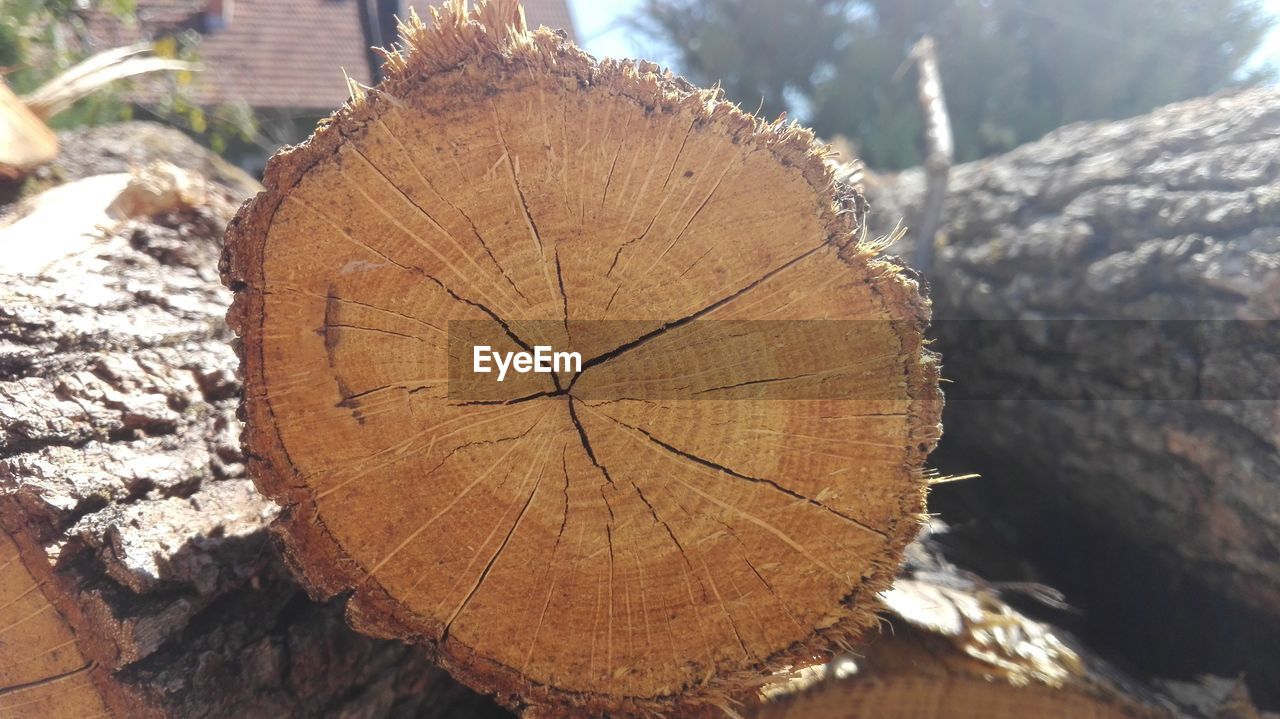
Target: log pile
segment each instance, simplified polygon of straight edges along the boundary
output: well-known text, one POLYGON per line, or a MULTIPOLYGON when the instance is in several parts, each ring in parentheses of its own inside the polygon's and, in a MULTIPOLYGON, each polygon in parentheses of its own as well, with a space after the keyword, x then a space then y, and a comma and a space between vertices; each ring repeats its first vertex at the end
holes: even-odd
POLYGON ((389 56, 387 80, 363 90, 306 144, 274 158, 266 171, 266 191, 244 207, 228 230, 227 282, 238 294, 229 320, 242 336, 247 454, 260 488, 285 507, 278 523, 291 561, 318 597, 349 593, 347 616, 361 631, 430 644, 453 675, 516 708, 549 712, 670 712, 723 704, 749 691, 773 668, 859 637, 876 623, 874 595, 887 587, 924 511, 924 457, 937 439, 941 403, 934 358, 921 344, 929 310, 908 273, 859 240, 864 204, 855 190, 837 186, 811 133, 793 125, 759 122, 712 92, 697 90, 648 63, 596 61, 552 31, 527 32, 516 2, 492 2, 467 15, 459 3, 401 29, 407 49, 389 56), (513 352, 543 346, 581 354, 578 370, 511 379, 496 398, 454 394, 467 380, 450 366, 462 338, 466 360, 473 345, 513 352))
MULTIPOLYGON (((923 339, 931 310, 917 277, 867 239, 866 203, 805 129, 758 120, 648 63, 595 61, 550 30, 528 31, 517 3, 500 0, 470 10, 453 1, 426 25, 412 18, 378 88, 352 87, 352 99, 307 142, 270 162, 263 192, 230 217, 251 182, 187 147, 178 168, 151 154, 127 172, 92 158, 111 133, 62 139, 79 150, 44 180, 77 179, 2 210, 0 277, 0 717, 510 716, 989 716, 1258 718, 1242 684, 1226 679, 1151 686, 1114 668, 1061 629, 1015 609, 1007 591, 946 561, 925 511, 926 457, 939 436, 938 360, 923 339), (495 381, 470 377, 473 344, 514 355, 544 346, 580 352, 582 364, 495 381)), ((1275 235, 1274 95, 1217 98, 1126 123, 1064 130, 1050 143, 955 172, 931 280, 947 316, 1041 320, 1070 308, 1142 319, 1171 308, 1233 319, 1275 316, 1275 235), (1068 260, 1090 267, 1083 279, 1052 271, 1068 260)), ((957 402, 949 432, 977 455, 1024 463, 1021 478, 1051 478, 1087 511, 1139 514, 1159 529, 1148 536, 1118 518, 1115 526, 1268 612, 1275 529, 1266 517, 1274 485, 1247 471, 1274 461, 1274 407, 1228 395, 1222 376, 1233 371, 1272 393, 1268 334, 1243 347, 1191 351, 1201 404, 1080 405, 1079 399, 1028 402, 1019 426, 1002 400, 957 402), (1178 511, 1206 520, 1196 532, 1171 530, 1178 511)), ((1031 373, 1006 335, 956 333, 945 321, 937 329, 963 392, 990 393, 978 362, 1031 373)), ((913 213, 924 184, 912 173, 870 182, 880 218, 913 213)), ((1124 389, 1179 386, 1157 372, 1104 366, 1091 378, 1124 389)), ((1019 386, 1059 388, 1077 379, 1051 374, 1019 386)), ((1186 350, 1176 335, 1147 355, 1186 350)))
POLYGON ((230 298, 217 279, 220 237, 232 209, 227 188, 170 166, 157 165, 139 173, 95 176, 59 187, 9 210, 0 241, 5 259, 0 270, 0 621, 0 716, 86 717, 348 715, 442 716, 492 705, 450 681, 421 650, 361 636, 347 629, 338 607, 311 603, 274 555, 265 530, 278 510, 256 492, 245 474, 236 409, 240 391, 230 333, 223 320, 230 298))
POLYGON ((1039 719, 1210 717, 1217 719, 1258 719, 1261 715, 1253 708, 1242 682, 1206 676, 1192 682, 1163 682, 1158 690, 1138 682, 1103 659, 1060 628, 1033 619, 1012 607, 1003 595, 1014 591, 1057 606, 1062 598, 1050 588, 1033 585, 1000 588, 948 561, 942 543, 949 528, 935 520, 908 550, 904 567, 893 589, 884 594, 886 630, 870 639, 855 652, 823 666, 823 671, 765 687, 766 700, 752 715, 758 719, 798 719, 802 717, 883 717, 887 719, 986 717, 994 719, 1039 719))
MULTIPOLYGON (((1165 671, 1185 671, 1168 658, 1185 656, 1188 643, 1202 647, 1200 660, 1226 674, 1244 671, 1273 702, 1280 701, 1264 678, 1280 674, 1280 484, 1280 178, 1280 91, 1259 88, 1171 105, 1139 119, 1068 126, 1008 154, 954 168, 931 284, 938 346, 946 359, 948 436, 937 459, 951 472, 982 472, 984 479, 946 493, 998 523, 1014 528, 1019 545, 1059 572, 1049 578, 1101 615, 1115 615, 1108 632, 1165 671), (1222 619, 1205 623, 1207 611, 1222 619)), ((913 224, 923 205, 927 180, 921 170, 869 180, 874 230, 884 231, 903 218, 913 224)), ((907 242, 891 251, 911 253, 907 242)))

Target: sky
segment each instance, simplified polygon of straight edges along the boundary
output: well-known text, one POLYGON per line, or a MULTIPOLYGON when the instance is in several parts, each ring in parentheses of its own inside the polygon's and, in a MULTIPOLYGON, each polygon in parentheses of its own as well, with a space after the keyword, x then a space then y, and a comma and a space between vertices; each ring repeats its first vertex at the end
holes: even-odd
MULTIPOLYGON (((635 12, 641 4, 641 0, 569 0, 579 43, 589 52, 599 57, 621 57, 642 58, 662 62, 667 58, 655 56, 664 53, 650 41, 633 37, 634 33, 622 26, 621 19, 635 12)), ((1279 4, 1280 0, 1273 0, 1279 4)))
MULTIPOLYGON (((667 65, 672 65, 671 57, 658 45, 647 39, 636 38, 621 22, 622 18, 635 12, 641 4, 641 0, 569 0, 580 43, 592 54, 602 57, 638 57, 655 61, 667 65)), ((1251 60, 1250 67, 1269 65, 1280 69, 1280 21, 1251 60)), ((1280 0, 1260 0, 1261 5, 1275 17, 1280 18, 1280 0)))
MULTIPOLYGON (((1262 65, 1269 65, 1280 69, 1280 21, 1277 21, 1277 26, 1273 27, 1268 37, 1255 55, 1251 64, 1262 65)), ((1275 17, 1280 18, 1280 0, 1263 0, 1262 5, 1275 17)), ((581 4, 585 0, 577 0, 581 4)))

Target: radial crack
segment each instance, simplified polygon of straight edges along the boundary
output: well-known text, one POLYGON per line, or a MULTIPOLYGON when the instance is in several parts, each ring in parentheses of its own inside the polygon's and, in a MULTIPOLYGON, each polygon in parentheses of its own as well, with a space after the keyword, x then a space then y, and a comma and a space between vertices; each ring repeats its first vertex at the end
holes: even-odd
POLYGON ((440 641, 445 641, 448 637, 449 631, 452 625, 465 609, 471 600, 483 585, 489 574, 521 523, 533 501, 541 484, 545 469, 545 460, 543 467, 528 498, 525 502, 518 515, 498 548, 491 557, 476 582, 461 603, 446 622, 441 632, 440 641))
MULTIPOLYGON (((331 286, 329 294, 323 295, 293 287, 286 287, 281 289, 285 292, 341 304, 347 304, 364 308, 420 324, 443 334, 447 334, 446 330, 434 324, 413 316, 384 307, 370 303, 343 297, 335 294, 336 287, 331 286)), ((264 291, 263 295, 269 296, 278 293, 271 291, 264 291)))
MULTIPOLYGON (((468 262, 477 271, 484 272, 473 256, 462 246, 461 242, 390 178, 386 173, 359 150, 355 145, 350 145, 354 155, 359 158, 406 202, 427 220, 434 229, 448 239, 450 243, 468 262)), ((364 197, 369 204, 379 210, 399 228, 416 239, 440 259, 448 264, 447 258, 429 246, 425 240, 399 223, 392 215, 361 188, 357 186, 356 191, 364 197)), ((512 289, 528 304, 527 298, 511 283, 512 289)), ((506 276, 500 265, 498 270, 506 276)))
POLYGON ((419 336, 376 327, 367 326, 349 323, 331 322, 325 321, 325 329, 346 329, 371 332, 415 340, 421 342, 426 342, 425 339, 419 336))
POLYGON ((788 381, 810 377, 814 376, 814 373, 806 373, 787 377, 765 378, 746 381, 729 385, 724 385, 697 391, 692 394, 703 394, 712 392, 721 391, 754 385, 788 381))
POLYGON ((12 694, 38 687, 54 684, 79 674, 86 672, 96 666, 92 661, 78 668, 32 681, 0 687, 0 696, 12 694))
POLYGON ((558 396, 565 394, 565 390, 559 389, 552 391, 544 390, 519 397, 503 400, 472 400, 455 403, 453 406, 507 405, 512 405, 527 402, 538 398, 558 396))
POLYGON ((649 510, 654 521, 662 526, 677 549, 690 574, 697 580, 705 597, 706 589, 696 572, 683 545, 675 535, 669 523, 658 515, 655 508, 635 482, 631 481, 631 485, 641 500, 649 510))
POLYGON ((591 445, 587 434, 575 410, 575 399, 570 395, 568 404, 571 421, 575 426, 583 447, 591 463, 599 470, 610 485, 614 484, 613 480, 608 471, 598 460, 591 445))
POLYGON ((532 352, 531 346, 513 332, 509 326, 498 314, 482 303, 463 297, 425 270, 419 267, 398 262, 382 252, 358 240, 340 225, 308 203, 294 195, 290 198, 329 224, 351 243, 410 273, 423 277, 437 286, 453 299, 478 309, 500 325, 509 338, 524 350, 532 352))
POLYGON ((888 537, 886 533, 870 526, 845 513, 835 509, 817 500, 787 488, 770 479, 750 476, 676 447, 659 439, 644 429, 630 425, 609 415, 603 415, 623 427, 642 434, 652 442, 675 455, 718 472, 746 481, 768 486, 781 493, 819 508, 887 541, 888 537))
POLYGON ((684 317, 664 324, 657 328, 615 348, 583 362, 578 378, 589 368, 603 363, 635 348, 671 329, 679 328, 704 316, 745 294, 754 288, 827 246, 829 242, 825 241, 823 243, 802 253, 772 270, 740 289, 684 317))
POLYGON ((556 274, 562 301, 563 320, 563 324, 568 341, 572 346, 572 340, 569 322, 569 308, 567 294, 564 281, 561 262, 557 246, 554 252, 554 257, 556 269, 556 274))
MULTIPOLYGON (((554 295, 554 289, 549 275, 544 243, 541 234, 531 212, 525 193, 520 184, 517 158, 512 154, 501 129, 501 123, 496 106, 491 105, 494 116, 494 129, 503 150, 503 155, 499 162, 505 159, 511 182, 529 230, 537 248, 542 267, 542 273, 548 289, 554 295)), ((529 351, 528 347, 524 348, 529 351)))
POLYGON ((473 219, 467 213, 441 193, 427 177, 402 141, 387 127, 382 119, 378 117, 377 122, 379 127, 390 137, 395 141, 425 186, 466 221, 470 229, 483 250, 491 261, 514 291, 524 300, 526 304, 530 304, 528 299, 515 283, 506 270, 498 261, 481 234, 473 219))

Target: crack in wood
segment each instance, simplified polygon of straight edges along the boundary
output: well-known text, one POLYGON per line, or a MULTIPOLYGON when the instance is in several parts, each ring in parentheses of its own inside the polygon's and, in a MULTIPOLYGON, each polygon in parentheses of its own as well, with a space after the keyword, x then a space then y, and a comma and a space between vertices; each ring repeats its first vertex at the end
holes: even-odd
POLYGON ((684 326, 714 311, 745 294, 756 287, 829 245, 827 241, 802 253, 770 271, 754 281, 730 294, 683 317, 666 323, 657 328, 623 344, 583 362, 582 371, 575 379, 582 376, 589 368, 606 362, 642 345, 667 331, 684 326))
MULTIPOLYGON (((467 252, 459 240, 440 224, 375 164, 364 155, 355 144, 349 145, 353 155, 359 158, 388 186, 402 199, 428 220, 431 227, 444 236, 458 253, 462 255, 474 269, 483 276, 484 272, 471 253, 467 252)), ((401 231, 434 256, 459 277, 466 277, 444 254, 438 251, 420 235, 404 225, 383 205, 376 200, 359 185, 344 176, 349 186, 367 202, 401 231)), ((493 304, 491 299, 485 298, 486 303, 493 304)))
POLYGON ((886 542, 889 538, 884 531, 876 529, 845 513, 835 509, 818 500, 789 489, 770 479, 750 476, 681 449, 661 440, 642 428, 631 425, 606 414, 601 415, 621 426, 643 435, 653 443, 675 455, 710 469, 742 480, 767 486, 794 499, 807 503, 839 517, 853 525, 877 536, 886 542))
POLYGON ((501 543, 489 560, 471 589, 460 604, 446 621, 442 630, 439 641, 443 642, 448 639, 450 629, 483 585, 496 563, 520 525, 537 495, 538 490, 545 475, 546 463, 545 454, 546 444, 542 452, 538 453, 544 455, 544 460, 533 488, 528 497, 501 543))
POLYGON ((498 162, 505 160, 512 186, 521 209, 528 229, 537 248, 543 276, 550 294, 554 295, 554 291, 549 274, 544 242, 541 234, 530 210, 526 196, 519 180, 519 170, 518 159, 513 156, 501 128, 501 122, 496 107, 491 104, 495 131, 504 153, 498 162))
POLYGON ((492 263, 510 286, 524 301, 526 305, 531 304, 529 300, 519 288, 506 270, 497 259, 472 218, 463 210, 437 189, 422 170, 418 162, 396 134, 389 129, 381 118, 377 118, 377 126, 398 145, 403 155, 409 162, 422 182, 426 187, 466 221, 472 233, 492 263))
POLYGON ((515 334, 506 322, 488 306, 460 295, 434 276, 419 267, 403 264, 357 239, 342 226, 310 204, 301 199, 298 194, 289 196, 290 200, 296 202, 337 230, 342 237, 357 246, 373 254, 411 274, 423 277, 438 287, 454 300, 473 307, 486 315, 500 326, 512 341, 526 351, 532 351, 531 346, 515 334))
POLYGON ((575 399, 570 395, 568 400, 569 414, 571 420, 577 432, 584 450, 592 464, 599 470, 610 485, 615 483, 604 466, 600 464, 591 445, 587 434, 575 410, 575 399))
POLYGON ((91 670, 97 666, 95 662, 89 662, 81 667, 32 681, 0 687, 0 697, 15 694, 28 690, 58 683, 91 670))

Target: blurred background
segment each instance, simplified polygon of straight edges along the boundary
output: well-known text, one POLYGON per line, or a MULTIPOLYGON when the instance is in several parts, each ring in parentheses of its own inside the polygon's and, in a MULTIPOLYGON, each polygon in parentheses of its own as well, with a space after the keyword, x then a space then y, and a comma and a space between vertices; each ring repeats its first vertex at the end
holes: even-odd
MULTIPOLYGON (((1069 3, 1035 0, 530 0, 526 5, 530 24, 562 28, 595 56, 651 58, 702 85, 720 84, 730 99, 769 118, 784 112, 830 139, 844 138, 871 169, 894 170, 921 164, 921 125, 912 79, 900 72, 908 49, 925 33, 935 37, 959 163, 1004 152, 1072 121, 1127 118, 1177 100, 1203 96, 1234 86, 1276 82, 1280 61, 1279 0, 1085 0, 1069 3)), ((97 93, 55 119, 54 128, 101 124, 132 117, 162 120, 185 130, 254 173, 279 145, 300 140, 346 96, 343 73, 366 85, 377 81, 379 59, 368 47, 395 42, 395 18, 428 3, 393 0, 0 0, 0 65, 10 86, 19 96, 95 52, 143 40, 157 42, 156 53, 202 64, 202 73, 182 73, 97 93)))
POLYGON ((721 83, 729 98, 771 117, 785 111, 827 137, 843 136, 856 143, 859 157, 875 169, 899 169, 920 164, 920 123, 913 84, 898 71, 909 47, 924 34, 935 37, 959 163, 1003 152, 1073 121, 1127 118, 1177 100, 1203 96, 1230 86, 1276 81, 1280 52, 1280 34, 1274 30, 1280 1, 1084 0, 1066 3, 1047 0, 742 0, 624 0, 620 2, 571 2, 582 45, 598 56, 649 57, 702 84, 721 83))

